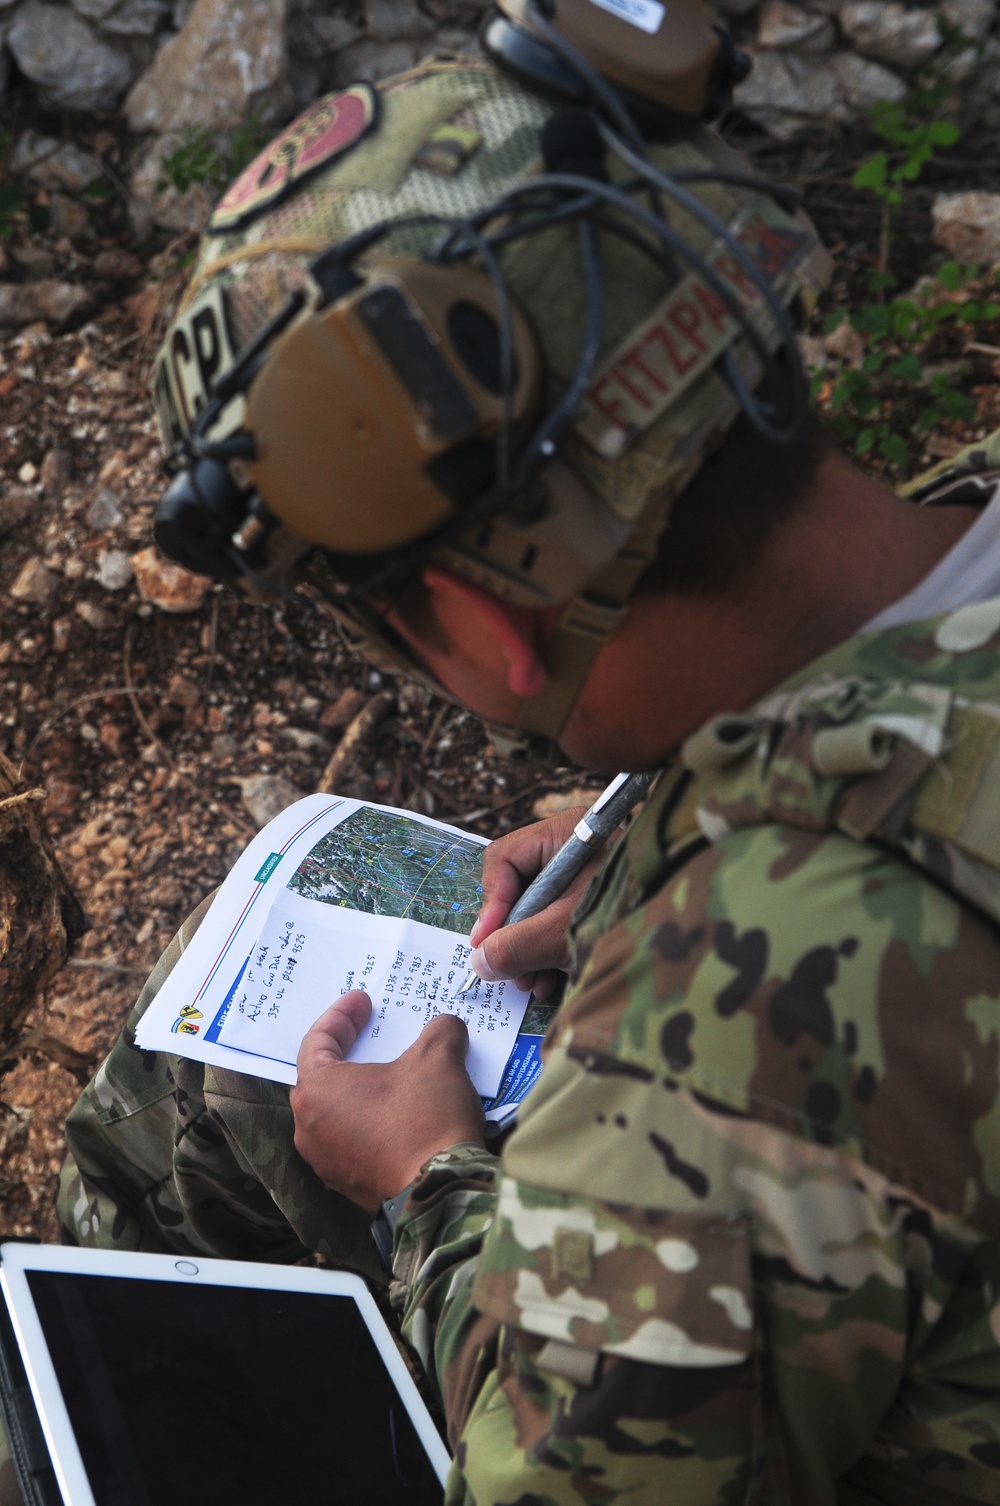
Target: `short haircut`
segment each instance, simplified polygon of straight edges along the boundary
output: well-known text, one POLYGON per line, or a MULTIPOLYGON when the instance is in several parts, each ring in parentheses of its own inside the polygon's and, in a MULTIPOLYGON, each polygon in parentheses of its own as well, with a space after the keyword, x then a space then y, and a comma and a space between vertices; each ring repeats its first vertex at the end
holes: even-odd
POLYGON ((729 590, 759 558, 775 529, 806 503, 820 463, 833 445, 812 415, 803 423, 801 436, 790 444, 779 446, 764 439, 746 416, 741 414, 718 449, 709 456, 675 503, 660 543, 660 552, 641 577, 637 592, 646 595, 670 592, 711 595, 729 590))

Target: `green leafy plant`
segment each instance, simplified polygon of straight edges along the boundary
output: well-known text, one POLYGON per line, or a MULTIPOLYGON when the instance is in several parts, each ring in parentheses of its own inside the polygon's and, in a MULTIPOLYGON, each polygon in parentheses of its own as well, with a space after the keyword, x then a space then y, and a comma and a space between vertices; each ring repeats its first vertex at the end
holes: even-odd
POLYGON ((0 240, 8 240, 14 227, 14 216, 25 209, 27 202, 27 194, 20 186, 12 184, 0 184, 0 240))
POLYGON ((203 186, 213 192, 221 192, 255 157, 270 135, 268 128, 262 125, 258 117, 253 116, 238 125, 225 137, 203 127, 186 129, 178 133, 178 145, 162 161, 158 189, 173 187, 178 193, 184 193, 194 186, 203 186))
MULTIPOLYGON (((960 389, 965 370, 959 362, 935 369, 931 349, 938 336, 954 331, 968 331, 1000 319, 1000 300, 975 294, 983 279, 978 269, 947 262, 919 292, 885 302, 867 302, 846 316, 841 310, 829 316, 823 330, 829 336, 846 325, 863 338, 864 354, 857 365, 842 357, 834 372, 813 372, 812 389, 825 405, 836 433, 860 456, 875 455, 901 471, 910 459, 910 441, 904 430, 923 436, 948 421, 971 422, 976 409, 960 389)), ((878 272, 872 278, 873 291, 884 295, 893 280, 878 272)))
POLYGON ((876 133, 889 144, 888 148, 880 150, 862 164, 852 176, 852 187, 869 190, 890 209, 900 206, 905 184, 917 181, 937 150, 955 145, 961 136, 954 121, 944 118, 925 118, 928 92, 937 100, 937 90, 913 94, 901 102, 880 101, 871 109, 871 122, 876 133))

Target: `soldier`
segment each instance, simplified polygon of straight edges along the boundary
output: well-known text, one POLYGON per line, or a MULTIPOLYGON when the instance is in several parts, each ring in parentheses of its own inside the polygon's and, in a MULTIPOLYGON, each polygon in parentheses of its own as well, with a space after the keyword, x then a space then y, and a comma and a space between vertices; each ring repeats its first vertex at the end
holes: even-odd
MULTIPOLYGON (((997 450, 974 448, 912 504, 858 473, 807 421, 789 313, 825 275, 816 241, 783 192, 758 182, 698 124, 733 64, 700 4, 561 0, 553 18, 529 0, 506 0, 484 36, 493 59, 432 63, 379 89, 347 91, 292 127, 223 197, 157 373, 158 408, 183 465, 159 513, 158 537, 178 559, 220 577, 286 581, 293 566, 380 663, 414 666, 497 728, 558 743, 593 769, 665 767, 651 798, 565 930, 573 895, 533 921, 499 931, 514 896, 566 832, 557 820, 491 847, 475 961, 486 977, 566 968, 571 982, 546 1044, 546 1069, 501 1157, 486 1152, 459 1022, 440 1017, 397 1064, 361 1067, 342 1060, 370 1006, 357 991, 335 1004, 304 1041, 293 1099, 272 1084, 135 1050, 134 1021, 71 1117, 61 1211, 70 1240, 287 1259, 312 1249, 375 1277, 367 1218, 394 1226, 393 1299, 445 1409, 454 1456, 449 1502, 1000 1501, 1000 843, 994 811, 1000 766, 997 450)), ((140 1013, 172 962, 168 953, 137 1005, 140 1013)))

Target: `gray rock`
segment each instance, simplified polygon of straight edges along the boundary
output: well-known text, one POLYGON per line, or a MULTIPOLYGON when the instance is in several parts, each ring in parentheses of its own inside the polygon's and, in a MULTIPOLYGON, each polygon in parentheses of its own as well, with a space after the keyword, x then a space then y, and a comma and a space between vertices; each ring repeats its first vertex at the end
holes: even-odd
POLYGON ((83 20, 68 8, 44 3, 44 0, 25 0, 16 13, 7 38, 7 44, 21 72, 37 86, 43 102, 54 107, 86 111, 112 108, 119 102, 135 76, 135 68, 128 54, 99 38, 83 20))
POLYGON ((60 144, 56 139, 28 129, 20 135, 10 155, 9 168, 15 174, 26 174, 44 187, 80 192, 101 174, 99 159, 70 141, 60 144))
POLYGON ((103 531, 116 526, 124 521, 124 513, 121 507, 118 495, 109 487, 105 486, 100 489, 87 511, 86 518, 88 526, 96 531, 103 531))
POLYGON ((256 775, 237 780, 244 804, 258 828, 262 828, 291 804, 302 798, 303 792, 283 775, 256 775))
POLYGON ((734 101, 738 108, 778 140, 792 140, 816 122, 847 123, 853 116, 844 101, 842 90, 829 60, 799 57, 795 54, 776 50, 754 51, 754 66, 749 76, 735 91, 734 101))
POLYGON ((1000 260, 1000 194, 979 191, 937 196, 932 206, 933 239, 953 258, 963 264, 992 264, 1000 260))
POLYGON ((128 36, 151 36, 170 19, 172 7, 169 0, 72 0, 74 7, 80 14, 98 23, 102 33, 128 36))
POLYGON ((876 103, 883 101, 899 102, 908 92, 906 83, 894 73, 876 63, 844 51, 830 59, 829 64, 840 86, 843 101, 856 116, 866 115, 876 103))
POLYGON ((9 253, 12 261, 24 271, 29 277, 38 279, 50 277, 56 267, 56 260, 51 251, 29 244, 22 246, 12 246, 9 253))
POLYGON ((338 85, 346 86, 355 81, 375 82, 412 67, 425 50, 422 42, 415 40, 400 40, 384 43, 365 38, 337 53, 334 60, 334 76, 338 85))
POLYGON ((289 45, 305 54, 332 54, 356 41, 362 34, 362 27, 354 21, 339 15, 301 14, 293 17, 289 25, 289 45))
POLYGON ((101 552, 98 558, 98 577, 100 585, 107 591, 114 592, 124 589, 132 581, 134 573, 130 558, 126 552, 112 549, 101 552))
POLYGON ((81 287, 55 280, 46 280, 18 284, 0 283, 0 328, 17 328, 40 320, 60 325, 85 309, 90 304, 90 295, 81 287))
POLYGON ((852 0, 839 9, 840 24, 846 37, 855 49, 866 57, 900 68, 911 69, 919 67, 933 56, 941 46, 942 38, 933 9, 923 9, 885 0, 852 0))
POLYGON ((948 26, 958 29, 966 41, 981 41, 988 33, 996 17, 997 7, 996 0, 942 0, 939 10, 942 21, 948 26))
POLYGON ((0 493, 0 537, 8 533, 25 521, 38 504, 34 492, 27 488, 15 485, 4 488, 0 493))
POLYGON ((131 130, 162 133, 194 127, 228 128, 252 112, 265 124, 279 119, 289 103, 285 34, 286 0, 196 0, 180 34, 169 38, 160 48, 153 63, 131 91, 124 109, 131 130))
POLYGON ((787 0, 765 0, 758 24, 757 42, 760 47, 793 49, 807 53, 825 52, 831 49, 835 40, 835 27, 829 17, 807 11, 787 0))
POLYGON ((433 30, 433 22, 419 8, 415 0, 365 0, 365 28, 369 38, 377 42, 391 42, 404 38, 427 37, 433 30))

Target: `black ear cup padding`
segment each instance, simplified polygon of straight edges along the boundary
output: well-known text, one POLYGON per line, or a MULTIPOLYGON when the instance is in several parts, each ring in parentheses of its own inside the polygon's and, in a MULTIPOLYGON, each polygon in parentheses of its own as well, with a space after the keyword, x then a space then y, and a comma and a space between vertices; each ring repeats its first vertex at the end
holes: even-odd
MULTIPOLYGON (((466 300, 455 303, 448 312, 447 327, 453 350, 474 378, 488 391, 495 396, 501 396, 503 389, 501 366, 500 331, 496 320, 477 304, 466 300)), ((516 389, 518 381, 517 359, 511 351, 510 391, 516 389)))
POLYGON ((226 467, 217 461, 202 458, 189 470, 183 470, 174 478, 157 507, 153 524, 154 541, 166 556, 185 568, 226 583, 235 581, 240 573, 229 552, 232 535, 243 521, 247 510, 245 494, 236 486, 226 467))

